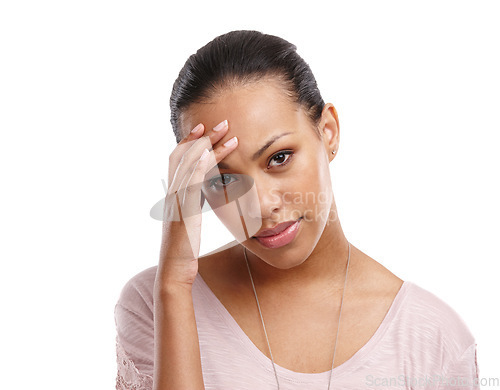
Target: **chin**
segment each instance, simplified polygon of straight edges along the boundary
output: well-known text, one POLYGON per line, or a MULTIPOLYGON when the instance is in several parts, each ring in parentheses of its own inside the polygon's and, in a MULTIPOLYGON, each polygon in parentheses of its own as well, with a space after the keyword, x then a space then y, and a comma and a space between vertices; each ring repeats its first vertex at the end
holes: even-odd
MULTIPOLYGON (((277 269, 284 270, 288 270, 301 265, 305 262, 314 248, 306 248, 297 241, 292 247, 291 244, 275 249, 264 248, 257 240, 252 239, 247 242, 249 242, 247 251, 250 250, 264 262, 277 269)), ((308 240, 304 240, 306 243, 308 240)))
POLYGON ((281 262, 277 264, 274 263, 272 264, 267 263, 277 269, 283 270, 287 270, 292 269, 301 265, 305 262, 305 259, 304 259, 300 261, 295 261, 281 262))

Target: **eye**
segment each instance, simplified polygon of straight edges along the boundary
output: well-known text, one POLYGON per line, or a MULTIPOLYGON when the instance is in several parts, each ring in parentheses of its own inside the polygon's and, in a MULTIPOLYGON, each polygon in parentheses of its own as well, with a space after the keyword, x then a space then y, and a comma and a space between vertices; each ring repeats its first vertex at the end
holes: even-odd
POLYGON ((269 164, 271 166, 283 166, 289 163, 290 160, 293 153, 292 151, 280 151, 271 157, 269 164), (273 165, 271 164, 272 161, 275 161, 279 164, 273 165))
POLYGON ((222 174, 217 176, 216 176, 209 180, 208 179, 209 188, 211 188, 215 190, 220 190, 225 187, 226 187, 235 180, 231 181, 229 180, 234 177, 228 174, 222 174))

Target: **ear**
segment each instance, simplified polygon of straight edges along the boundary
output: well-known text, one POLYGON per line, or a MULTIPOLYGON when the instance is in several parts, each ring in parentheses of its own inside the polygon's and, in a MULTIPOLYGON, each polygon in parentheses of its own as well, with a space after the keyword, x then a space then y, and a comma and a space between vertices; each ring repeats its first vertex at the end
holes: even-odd
POLYGON ((322 111, 321 118, 319 125, 319 130, 322 137, 322 140, 330 162, 333 160, 338 152, 339 146, 339 126, 338 115, 336 110, 332 103, 326 103, 322 111), (332 154, 332 151, 335 151, 335 154, 332 154))

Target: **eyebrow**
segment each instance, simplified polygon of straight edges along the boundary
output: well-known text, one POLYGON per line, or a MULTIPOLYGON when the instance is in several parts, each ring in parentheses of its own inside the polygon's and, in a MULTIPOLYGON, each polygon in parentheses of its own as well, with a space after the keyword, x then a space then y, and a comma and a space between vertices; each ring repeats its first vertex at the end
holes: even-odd
MULTIPOLYGON (((280 134, 273 137, 266 142, 258 151, 254 153, 251 159, 253 161, 257 160, 275 141, 284 136, 291 134, 294 134, 291 132, 287 132, 280 134)), ((225 163, 221 161, 217 164, 219 168, 226 169, 230 169, 230 167, 225 163)))

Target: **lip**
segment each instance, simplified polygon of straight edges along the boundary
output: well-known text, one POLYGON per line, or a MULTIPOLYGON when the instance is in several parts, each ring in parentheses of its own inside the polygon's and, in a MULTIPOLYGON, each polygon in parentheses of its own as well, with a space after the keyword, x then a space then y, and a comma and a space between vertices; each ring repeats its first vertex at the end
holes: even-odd
POLYGON ((262 231, 258 236, 254 236, 259 242, 259 243, 268 248, 278 248, 288 244, 293 241, 298 232, 302 218, 297 219, 299 220, 285 222, 276 226, 274 229, 267 229, 262 231), (272 235, 268 235, 273 231, 277 233, 272 235))
POLYGON ((296 220, 291 220, 293 221, 288 221, 281 223, 270 229, 263 229, 256 234, 255 237, 267 237, 276 235, 284 230, 288 227, 298 221, 296 220))

